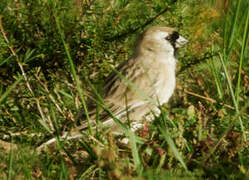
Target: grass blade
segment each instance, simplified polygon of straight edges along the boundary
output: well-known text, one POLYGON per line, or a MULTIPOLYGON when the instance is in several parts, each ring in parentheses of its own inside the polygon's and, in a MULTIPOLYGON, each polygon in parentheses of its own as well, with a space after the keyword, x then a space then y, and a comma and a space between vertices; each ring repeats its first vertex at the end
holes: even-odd
POLYGON ((12 175, 13 159, 13 153, 12 142, 11 140, 10 147, 11 145, 9 155, 8 171, 8 178, 6 179, 10 180, 13 178, 11 177, 12 175))
POLYGON ((142 164, 140 159, 138 150, 137 145, 136 135, 130 130, 129 131, 128 129, 127 134, 129 138, 129 141, 131 146, 133 159, 136 169, 139 175, 142 171, 142 164))
POLYGON ((243 37, 241 50, 240 55, 240 62, 239 66, 238 77, 236 91, 236 101, 239 106, 239 98, 240 90, 241 76, 242 68, 243 64, 244 56, 245 51, 248 37, 248 33, 249 29, 248 31, 249 14, 249 8, 247 8, 247 15, 245 23, 246 22, 244 29, 244 32, 243 37))
POLYGON ((0 105, 2 102, 8 95, 18 84, 23 78, 22 76, 19 76, 17 80, 10 86, 9 86, 5 92, 1 95, 0 100, 0 105))
MULTIPOLYGON (((220 56, 220 60, 222 64, 223 69, 225 73, 225 75, 228 85, 230 91, 230 95, 231 95, 234 106, 237 114, 239 113, 239 109, 235 96, 232 86, 231 80, 230 80, 228 72, 226 67, 222 56, 221 55, 222 54, 219 54, 220 56)), ((243 123, 240 115, 239 117, 238 115, 239 121, 243 135, 243 138, 245 142, 246 140, 246 136, 243 123)))
POLYGON ((57 16, 56 9, 53 1, 51 1, 52 7, 53 5, 53 10, 55 11, 54 16, 59 35, 60 35, 61 39, 62 42, 67 56, 67 58, 69 62, 74 79, 74 80, 76 84, 77 90, 79 94, 83 107, 85 112, 87 121, 88 122, 89 132, 91 136, 93 133, 92 127, 90 121, 90 119, 86 103, 84 97, 84 93, 80 85, 79 81, 79 77, 77 76, 73 61, 71 57, 69 49, 69 45, 67 44, 66 43, 64 39, 63 32, 62 32, 59 20, 57 16))
POLYGON ((230 38, 227 40, 229 40, 228 42, 227 53, 226 53, 228 56, 233 48, 233 45, 236 39, 235 35, 236 25, 238 20, 238 16, 240 11, 240 8, 241 0, 238 0, 237 3, 235 15, 232 22, 234 23, 231 26, 230 32, 232 32, 229 35, 230 38))
POLYGON ((188 170, 186 165, 176 146, 175 145, 175 144, 171 137, 170 138, 170 134, 167 129, 168 128, 161 129, 163 128, 159 128, 161 132, 168 144, 175 156, 182 165, 185 170, 188 170))

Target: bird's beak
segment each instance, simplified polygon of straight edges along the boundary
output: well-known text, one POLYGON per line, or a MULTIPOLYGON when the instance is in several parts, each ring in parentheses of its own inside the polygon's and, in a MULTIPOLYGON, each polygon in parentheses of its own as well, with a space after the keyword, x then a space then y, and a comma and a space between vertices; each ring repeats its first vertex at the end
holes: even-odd
POLYGON ((188 39, 187 41, 184 37, 180 36, 179 37, 176 41, 176 48, 178 48, 186 44, 187 42, 188 44, 188 39))

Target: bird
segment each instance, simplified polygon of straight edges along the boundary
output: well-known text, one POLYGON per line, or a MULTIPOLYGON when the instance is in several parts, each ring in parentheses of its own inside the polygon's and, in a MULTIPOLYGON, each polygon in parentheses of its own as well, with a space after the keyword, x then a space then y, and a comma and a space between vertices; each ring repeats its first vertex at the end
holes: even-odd
MULTIPOLYGON (((173 28, 164 26, 152 26, 138 36, 136 40, 132 56, 127 60, 122 63, 107 76, 104 81, 102 96, 102 106, 107 108, 99 111, 99 119, 105 127, 110 127, 114 131, 120 131, 120 127, 110 115, 110 112, 123 123, 129 122, 134 130, 141 127, 141 121, 145 118, 151 120, 156 115, 160 115, 160 110, 158 107, 168 102, 174 91, 176 83, 176 67, 177 59, 176 57, 178 49, 187 43, 188 41, 173 28)), ((91 126, 96 126, 96 122, 97 114, 96 110, 97 104, 91 101, 88 105, 90 121, 91 126)), ((80 126, 76 128, 74 135, 68 137, 67 139, 81 137, 79 131, 88 128, 88 124, 85 120, 80 126)), ((50 141, 44 144, 45 145, 55 141, 50 140, 50 141)), ((84 112, 80 114, 83 117, 84 112)))

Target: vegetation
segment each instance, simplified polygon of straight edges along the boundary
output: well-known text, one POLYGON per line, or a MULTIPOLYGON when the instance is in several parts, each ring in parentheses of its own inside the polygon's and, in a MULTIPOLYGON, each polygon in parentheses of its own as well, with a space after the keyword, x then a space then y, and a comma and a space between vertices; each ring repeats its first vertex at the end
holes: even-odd
POLYGON ((166 0, 144 1, 134 0, 130 1, 86 0, 67 1, 39 0, 1 0, 0 5, 0 168, 0 176, 4 179, 157 179, 246 179, 249 175, 249 76, 248 30, 249 16, 249 2, 241 0, 234 1, 224 0, 166 0), (129 145, 124 145, 107 130, 99 129, 95 132, 90 130, 84 132, 84 138, 68 141, 60 140, 60 135, 79 124, 77 117, 78 112, 86 110, 87 91, 100 90, 105 77, 119 64, 130 56, 136 36, 145 29, 154 25, 173 26, 191 42, 179 52, 177 76, 177 87, 174 95, 168 104, 162 107, 162 114, 136 133, 125 130, 124 136, 129 138, 129 145), (36 148, 51 137, 57 137, 57 145, 40 151, 36 148))

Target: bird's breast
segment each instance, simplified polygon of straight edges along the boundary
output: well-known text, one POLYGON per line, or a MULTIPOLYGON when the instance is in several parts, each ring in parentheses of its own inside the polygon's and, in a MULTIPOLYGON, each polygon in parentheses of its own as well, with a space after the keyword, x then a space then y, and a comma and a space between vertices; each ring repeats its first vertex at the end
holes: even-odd
POLYGON ((161 65, 161 66, 158 70, 158 72, 154 86, 155 91, 155 95, 156 97, 159 101, 160 105, 161 105, 167 102, 172 95, 174 91, 176 82, 175 79, 175 64, 169 64, 165 65, 161 65))

